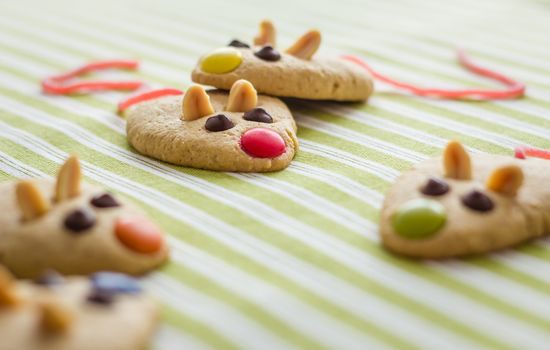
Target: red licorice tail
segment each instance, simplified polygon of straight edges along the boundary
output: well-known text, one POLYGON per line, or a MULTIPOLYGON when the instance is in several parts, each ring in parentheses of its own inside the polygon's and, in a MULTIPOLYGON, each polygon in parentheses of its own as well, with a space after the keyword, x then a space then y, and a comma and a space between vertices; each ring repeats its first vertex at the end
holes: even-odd
POLYGON ((526 156, 540 158, 548 160, 550 160, 550 150, 546 150, 538 148, 525 146, 517 146, 514 151, 516 159, 517 158, 521 159, 525 159, 528 157, 526 156))
POLYGON ((132 60, 107 60, 101 61, 91 62, 68 72, 46 78, 41 83, 43 92, 48 94, 61 95, 99 91, 112 91, 117 90, 132 91, 141 87, 143 83, 139 81, 105 81, 101 80, 95 81, 80 81, 69 83, 70 80, 91 72, 109 69, 137 70, 139 66, 139 62, 132 60))
POLYGON ((183 94, 183 91, 177 89, 169 88, 164 88, 162 89, 152 90, 137 95, 131 96, 121 101, 118 105, 118 113, 122 114, 125 110, 138 103, 155 99, 166 96, 180 95, 183 94))
POLYGON ((357 56, 349 55, 342 56, 343 59, 354 63, 360 66, 369 72, 374 78, 400 89, 406 90, 415 95, 422 96, 435 97, 445 99, 460 99, 473 98, 481 100, 512 99, 522 97, 525 93, 525 84, 516 81, 502 74, 479 66, 473 63, 462 50, 458 50, 458 60, 460 64, 470 71, 478 75, 486 77, 500 82, 508 87, 503 90, 477 89, 462 89, 456 90, 419 87, 415 85, 398 81, 388 77, 376 71, 372 68, 363 60, 357 56))

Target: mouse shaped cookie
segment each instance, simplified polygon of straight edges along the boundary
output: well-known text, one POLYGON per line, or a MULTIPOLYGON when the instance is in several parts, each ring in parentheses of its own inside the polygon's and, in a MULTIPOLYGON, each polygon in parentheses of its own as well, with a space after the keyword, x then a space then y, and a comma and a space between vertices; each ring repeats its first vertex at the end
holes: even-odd
POLYGON ((141 103, 126 111, 128 142, 140 153, 160 160, 179 165, 212 170, 225 171, 258 172, 276 171, 287 167, 293 158, 298 148, 295 122, 287 106, 279 99, 267 96, 259 95, 249 81, 239 80, 233 84, 229 93, 217 90, 206 92, 203 87, 196 85, 189 88, 183 96, 172 96, 141 103))
POLYGON ((52 271, 47 272, 35 281, 15 281, 6 270, 0 265, 0 350, 93 350, 102 349, 131 350, 147 348, 156 326, 158 315, 156 304, 142 292, 141 288, 133 278, 123 274, 106 272, 96 273, 89 278, 83 277, 74 277, 64 278, 52 271))
POLYGON ((399 178, 387 194, 381 214, 380 228, 383 245, 391 251, 413 257, 428 258, 444 258, 482 253, 509 247, 533 238, 550 234, 550 187, 546 185, 550 171, 550 161, 534 158, 520 159, 504 156, 480 154, 469 155, 459 142, 453 141, 447 145, 442 158, 432 159, 419 164, 399 178))
POLYGON ((61 168, 56 180, 40 179, 13 181, 0 184, 0 195, 2 199, 0 215, 0 261, 18 277, 29 278, 35 277, 48 267, 65 274, 86 274, 102 270, 111 270, 134 274, 142 274, 161 265, 167 259, 168 249, 163 234, 157 226, 147 219, 141 210, 98 187, 81 183, 81 167, 77 157, 71 156, 61 168))
POLYGON ((222 89, 229 89, 236 80, 245 79, 251 82, 260 93, 275 96, 317 100, 358 101, 366 100, 373 91, 373 80, 369 74, 354 64, 338 58, 321 58, 313 57, 321 44, 321 33, 316 30, 309 31, 300 38, 290 47, 283 52, 279 52, 275 47, 276 36, 273 24, 268 21, 263 21, 260 26, 260 33, 254 40, 254 46, 234 39, 228 47, 220 48, 209 53, 201 58, 192 73, 192 81, 222 89))

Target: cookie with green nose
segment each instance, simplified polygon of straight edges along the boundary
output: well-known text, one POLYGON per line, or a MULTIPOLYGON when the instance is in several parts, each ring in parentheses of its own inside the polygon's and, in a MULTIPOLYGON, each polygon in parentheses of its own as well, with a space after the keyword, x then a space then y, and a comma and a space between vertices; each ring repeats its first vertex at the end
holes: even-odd
POLYGON ((293 44, 285 50, 279 50, 276 45, 276 33, 274 25, 269 21, 263 21, 260 25, 260 31, 251 44, 237 40, 232 40, 227 46, 212 50, 201 57, 192 73, 192 80, 197 83, 213 86, 220 89, 229 90, 236 81, 243 79, 251 82, 259 93, 280 97, 287 97, 317 100, 354 101, 364 101, 373 93, 373 81, 370 75, 354 64, 339 58, 316 56, 321 43, 321 33, 317 30, 310 30, 302 36, 293 44))
POLYGON ((381 212, 380 231, 383 246, 394 253, 417 258, 447 258, 479 254, 513 247, 535 238, 550 234, 550 188, 545 185, 550 168, 550 162, 542 159, 518 159, 508 156, 475 153, 471 155, 459 142, 451 141, 446 147, 442 156, 423 161, 400 176, 387 193, 381 212))

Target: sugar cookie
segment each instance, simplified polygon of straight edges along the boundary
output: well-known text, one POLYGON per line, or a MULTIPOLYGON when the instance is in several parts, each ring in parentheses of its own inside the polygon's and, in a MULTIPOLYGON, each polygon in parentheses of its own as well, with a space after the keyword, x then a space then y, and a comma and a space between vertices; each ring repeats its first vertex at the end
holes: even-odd
POLYGON ((237 40, 231 41, 228 47, 220 48, 209 53, 201 58, 192 73, 192 80, 197 83, 208 85, 227 90, 239 79, 245 79, 251 82, 259 93, 282 97, 290 97, 317 100, 358 101, 366 100, 373 91, 373 81, 370 75, 355 64, 342 59, 334 58, 321 58, 313 57, 321 43, 321 33, 315 29, 306 33, 284 52, 279 52, 275 47, 276 34, 273 24, 268 21, 263 21, 260 26, 260 34, 255 38, 253 47, 245 43, 237 40))
POLYGON ((105 272, 94 274, 90 278, 78 277, 64 278, 50 270, 34 282, 13 280, 8 271, 0 265, 0 350, 20 350, 24 349, 41 350, 93 350, 102 349, 133 350, 146 348, 150 341, 158 319, 158 312, 155 303, 143 293, 136 281, 127 275, 105 272))
POLYGON ((505 156, 477 154, 469 155, 460 143, 453 141, 448 144, 442 158, 432 159, 419 164, 399 178, 389 191, 383 205, 380 226, 383 245, 392 251, 413 257, 430 258, 442 258, 482 253, 509 247, 533 238, 542 236, 550 233, 550 190, 547 185, 547 175, 550 171, 550 162, 542 159, 517 159, 505 156))
POLYGON ((167 259, 168 249, 161 230, 147 219, 141 210, 107 192, 102 188, 81 183, 81 173, 79 159, 72 155, 63 165, 56 180, 40 179, 13 181, 0 184, 0 195, 2 199, 0 215, 0 263, 4 264, 18 277, 34 278, 48 267, 65 274, 86 274, 102 270, 111 270, 134 274, 142 274, 162 264, 167 259))
POLYGON ((255 89, 248 81, 240 80, 234 83, 229 94, 222 91, 206 91, 198 85, 193 86, 187 90, 183 96, 171 96, 141 103, 129 109, 125 114, 127 118, 127 135, 129 143, 140 153, 170 163, 204 169, 223 171, 262 172, 279 170, 288 166, 297 151, 296 124, 287 106, 279 99, 257 94, 255 89))

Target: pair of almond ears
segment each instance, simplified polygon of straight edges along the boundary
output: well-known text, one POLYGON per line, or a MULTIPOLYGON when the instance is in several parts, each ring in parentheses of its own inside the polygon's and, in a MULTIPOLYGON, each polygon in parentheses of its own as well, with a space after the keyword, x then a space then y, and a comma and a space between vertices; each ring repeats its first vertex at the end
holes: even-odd
MULTIPOLYGON (((16 184, 16 198, 18 205, 22 212, 24 221, 31 220, 43 215, 49 211, 51 207, 50 200, 47 199, 35 183, 29 180, 22 180, 16 184)), ((57 178, 55 187, 54 202, 60 202, 78 196, 81 190, 81 166, 78 158, 74 155, 69 157, 60 169, 57 178)))
MULTIPOLYGON (((198 85, 192 85, 185 93, 182 103, 182 114, 181 119, 187 121, 195 120, 211 114, 215 113, 214 109, 210 101, 210 98, 203 87, 198 85)), ((256 107, 258 99, 256 90, 252 84, 246 80, 242 79, 235 82, 231 87, 227 104, 224 110, 230 112, 246 112, 256 107)))
MULTIPOLYGON (((445 177, 461 180, 470 180, 472 176, 471 160, 469 155, 462 145, 456 141, 451 141, 446 147, 444 151, 443 157, 444 173, 445 177)), ((515 196, 522 185, 524 177, 522 169, 516 165, 508 165, 497 168, 491 173, 486 181, 485 186, 490 190, 504 195, 515 196)))
MULTIPOLYGON (((74 312, 57 300, 53 299, 46 300, 43 300, 38 304, 40 316, 40 329, 47 333, 61 333, 67 330, 74 320, 74 312)), ((18 293, 15 279, 7 269, 0 265, 0 308, 5 307, 17 307, 23 303, 23 297, 18 293)))
MULTIPOLYGON (((303 35, 291 46, 285 51, 286 53, 299 58, 309 60, 315 54, 319 47, 321 42, 321 33, 317 30, 310 30, 303 35)), ((259 46, 270 45, 275 47, 276 43, 276 30, 272 22, 268 20, 264 20, 260 24, 258 35, 254 39, 254 44, 259 46)))

